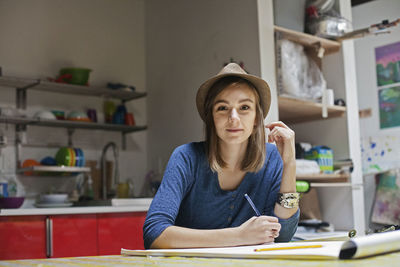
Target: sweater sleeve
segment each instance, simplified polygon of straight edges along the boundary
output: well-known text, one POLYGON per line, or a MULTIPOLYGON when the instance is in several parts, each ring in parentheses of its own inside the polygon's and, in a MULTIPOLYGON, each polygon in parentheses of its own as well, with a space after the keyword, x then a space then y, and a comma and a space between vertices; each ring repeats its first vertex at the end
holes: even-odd
POLYGON ((161 184, 149 208, 143 228, 144 247, 148 249, 157 237, 168 227, 174 224, 179 211, 180 204, 186 193, 188 191, 193 180, 193 162, 190 155, 186 150, 188 145, 176 148, 172 154, 167 165, 161 184))

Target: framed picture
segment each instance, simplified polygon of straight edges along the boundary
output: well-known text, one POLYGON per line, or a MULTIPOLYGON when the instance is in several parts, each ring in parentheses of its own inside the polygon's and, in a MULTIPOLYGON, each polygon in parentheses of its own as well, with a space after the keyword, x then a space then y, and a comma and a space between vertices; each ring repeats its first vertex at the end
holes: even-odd
POLYGON ((400 126, 400 86, 395 87, 391 87, 387 88, 379 89, 379 107, 380 127, 381 129, 385 128, 396 127, 400 126))
POLYGON ((371 221, 375 223, 384 224, 400 224, 400 178, 397 172, 392 171, 377 175, 378 183, 376 190, 375 200, 373 208, 371 221))
POLYGON ((377 75, 377 85, 380 86, 390 85, 391 84, 400 82, 400 42, 391 44, 375 48, 376 69, 377 75))

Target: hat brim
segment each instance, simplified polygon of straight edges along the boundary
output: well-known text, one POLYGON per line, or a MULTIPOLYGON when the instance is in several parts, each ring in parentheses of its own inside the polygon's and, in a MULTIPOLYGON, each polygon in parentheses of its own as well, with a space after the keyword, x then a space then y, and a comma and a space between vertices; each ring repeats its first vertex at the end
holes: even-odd
POLYGON ((222 78, 230 76, 234 76, 243 78, 253 84, 257 91, 259 95, 263 112, 263 117, 265 118, 269 112, 271 101, 271 93, 270 88, 267 82, 260 78, 256 76, 248 74, 236 73, 223 73, 225 74, 220 74, 213 77, 209 79, 200 86, 197 93, 196 98, 196 103, 199 114, 203 121, 205 121, 205 115, 204 104, 208 93, 210 89, 216 82, 222 78))

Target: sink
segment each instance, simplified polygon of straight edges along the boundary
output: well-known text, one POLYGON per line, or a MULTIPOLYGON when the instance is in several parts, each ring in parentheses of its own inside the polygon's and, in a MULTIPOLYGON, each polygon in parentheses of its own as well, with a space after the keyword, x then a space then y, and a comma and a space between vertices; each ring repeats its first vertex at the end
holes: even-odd
POLYGON ((112 206, 144 206, 149 207, 153 199, 154 198, 112 198, 111 201, 112 206))
POLYGON ((111 199, 107 199, 109 200, 87 200, 76 202, 74 204, 75 207, 95 206, 112 206, 111 199))

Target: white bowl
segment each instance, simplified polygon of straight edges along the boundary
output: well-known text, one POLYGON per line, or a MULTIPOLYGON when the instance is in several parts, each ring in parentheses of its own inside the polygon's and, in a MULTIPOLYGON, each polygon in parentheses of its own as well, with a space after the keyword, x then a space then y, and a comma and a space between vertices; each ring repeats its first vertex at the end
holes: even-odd
POLYGON ((52 112, 48 111, 39 111, 35 113, 34 118, 46 119, 50 119, 55 120, 56 118, 56 117, 52 112))
POLYGON ((39 202, 42 203, 63 203, 68 202, 68 194, 41 194, 39 198, 39 202))

